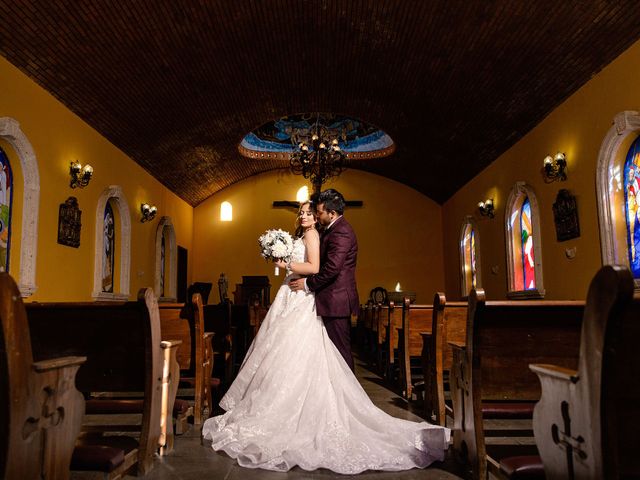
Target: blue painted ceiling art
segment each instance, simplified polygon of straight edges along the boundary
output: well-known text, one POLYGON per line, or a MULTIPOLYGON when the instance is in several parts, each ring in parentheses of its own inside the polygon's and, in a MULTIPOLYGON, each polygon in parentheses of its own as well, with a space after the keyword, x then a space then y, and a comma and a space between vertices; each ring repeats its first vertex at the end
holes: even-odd
POLYGON ((246 157, 253 158, 265 158, 288 159, 290 153, 294 152, 301 141, 317 131, 321 131, 323 137, 336 138, 340 147, 345 153, 348 159, 381 158, 392 154, 395 150, 395 144, 389 135, 377 127, 352 117, 327 113, 305 113, 286 116, 266 123, 246 135, 238 147, 241 154, 246 157))

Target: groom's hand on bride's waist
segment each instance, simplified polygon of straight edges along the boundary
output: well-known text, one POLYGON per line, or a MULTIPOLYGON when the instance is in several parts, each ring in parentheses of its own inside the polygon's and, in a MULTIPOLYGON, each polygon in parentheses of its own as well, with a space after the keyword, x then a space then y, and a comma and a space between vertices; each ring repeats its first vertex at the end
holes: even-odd
POLYGON ((289 287, 294 291, 300 291, 300 290, 304 291, 305 289, 305 279, 303 278, 298 278, 300 279, 291 280, 289 283, 289 287))

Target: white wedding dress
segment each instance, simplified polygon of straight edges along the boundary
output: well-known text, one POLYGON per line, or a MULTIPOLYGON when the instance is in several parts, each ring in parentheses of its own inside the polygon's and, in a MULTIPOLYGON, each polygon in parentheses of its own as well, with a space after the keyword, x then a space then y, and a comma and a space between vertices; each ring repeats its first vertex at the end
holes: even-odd
MULTIPOLYGON (((292 292, 287 283, 295 275, 289 275, 280 288, 248 352, 237 377, 219 404, 227 413, 209 419, 204 423, 202 432, 205 439, 212 440, 212 449, 224 451, 244 467, 286 471, 297 465, 306 470, 325 468, 343 474, 355 474, 367 470, 403 470, 415 467, 425 467, 434 461, 443 460, 449 442, 450 430, 423 422, 418 423, 392 417, 373 404, 328 336, 321 319, 316 314, 314 295, 303 291, 292 292)), ((299 238, 294 244, 293 262, 305 262, 305 246, 299 238)))

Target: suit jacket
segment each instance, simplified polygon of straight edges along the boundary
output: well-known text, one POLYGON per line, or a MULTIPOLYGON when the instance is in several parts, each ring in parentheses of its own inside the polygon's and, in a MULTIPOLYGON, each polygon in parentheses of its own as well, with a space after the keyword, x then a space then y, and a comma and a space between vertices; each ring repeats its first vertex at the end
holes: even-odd
POLYGON ((323 317, 346 317, 358 313, 359 301, 355 278, 355 271, 357 256, 357 241, 354 231, 343 216, 334 222, 329 230, 323 233, 320 240, 320 271, 316 274, 306 278, 307 288, 315 293, 317 314, 323 317))

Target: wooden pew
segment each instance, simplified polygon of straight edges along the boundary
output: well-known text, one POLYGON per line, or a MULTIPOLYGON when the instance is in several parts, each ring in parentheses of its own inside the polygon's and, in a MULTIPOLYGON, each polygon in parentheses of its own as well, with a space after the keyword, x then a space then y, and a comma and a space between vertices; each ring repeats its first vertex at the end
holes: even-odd
POLYGON ((445 401, 445 375, 449 376, 453 359, 453 351, 448 342, 452 341, 464 345, 466 340, 467 302, 447 302, 444 293, 439 292, 434 295, 432 322, 432 332, 421 332, 423 339, 423 358, 425 401, 425 418, 445 427, 447 413, 453 418, 453 410, 445 401))
POLYGON ((251 328, 252 332, 252 339, 254 339, 269 309, 256 301, 249 306, 249 324, 251 328))
POLYGON ((388 334, 389 310, 389 305, 382 304, 378 304, 378 310, 376 316, 377 327, 376 328, 377 333, 376 340, 376 355, 375 359, 377 372, 380 376, 384 377, 388 368, 387 362, 388 360, 387 345, 386 338, 388 334))
POLYGON ((399 332, 402 328, 402 307, 397 305, 392 301, 390 301, 387 309, 388 318, 385 323, 385 329, 386 331, 384 347, 383 348, 387 355, 385 376, 388 382, 393 384, 400 376, 398 371, 398 362, 396 361, 398 356, 399 332))
POLYGON ((26 314, 19 290, 10 275, 3 272, 0 276, 0 320, 2 324, 0 339, 0 420, 2 427, 0 437, 0 478, 11 480, 34 480, 44 478, 51 480, 65 480, 69 478, 70 461, 84 412, 84 400, 81 393, 75 388, 76 373, 87 358, 82 356, 59 357, 37 362, 33 361, 29 328, 26 314))
MULTIPOLYGON (((423 345, 421 332, 426 332, 430 334, 433 311, 433 305, 423 305, 411 304, 409 298, 405 297, 403 306, 402 321, 402 328, 398 330, 399 338, 399 355, 401 386, 404 396, 411 401, 416 385, 415 379, 423 375, 412 375, 411 359, 422 361, 422 355, 423 345)), ((420 367, 420 374, 422 374, 422 367, 420 367)))
POLYGON ((204 326, 206 331, 214 333, 213 342, 213 346, 214 366, 218 365, 215 375, 221 377, 227 387, 233 381, 236 363, 241 363, 241 359, 235 359, 238 355, 236 351, 238 340, 238 331, 234 323, 235 318, 242 326, 242 333, 248 325, 249 320, 249 308, 246 304, 237 306, 234 306, 229 302, 212 305, 203 305, 203 312, 204 326), (234 308, 232 316, 232 306, 234 308))
POLYGON ((179 372, 175 377, 180 378, 180 382, 194 388, 193 407, 180 405, 180 409, 174 409, 173 413, 176 420, 176 433, 181 435, 186 429, 187 416, 194 415, 194 424, 199 425, 208 417, 208 413, 212 410, 212 388, 216 388, 219 384, 219 379, 210 379, 213 366, 212 341, 213 333, 205 331, 204 327, 202 298, 198 292, 192 295, 190 308, 185 308, 185 304, 177 303, 163 303, 159 305, 162 339, 179 339, 182 343, 177 353, 179 372))
MULTIPOLYGON (((77 388, 87 395, 91 392, 143 392, 144 396, 139 440, 129 436, 106 436, 96 435, 96 427, 80 439, 84 446, 93 447, 97 445, 121 448, 125 452, 124 461, 114 470, 109 473, 109 478, 118 478, 137 464, 137 474, 144 475, 152 469, 154 455, 158 449, 161 425, 163 375, 163 359, 161 346, 159 313, 156 298, 151 289, 141 289, 138 295, 138 301, 112 304, 88 303, 31 303, 26 305, 34 357, 39 360, 49 360, 62 354, 87 356, 87 361, 79 369, 76 379, 77 388)), ((106 429, 122 432, 126 430, 126 426, 110 425, 106 429)), ((139 412, 138 399, 131 399, 132 413, 139 412)), ((112 408, 104 402, 105 414, 112 408)), ((121 403, 113 412, 122 413, 121 403)), ((76 463, 76 468, 93 469, 76 463)))
MULTIPOLYGON (((496 476, 505 477, 498 462, 501 458, 514 455, 525 463, 522 467, 542 472, 542 465, 528 456, 536 454, 535 447, 526 445, 510 446, 505 450, 504 446, 496 446, 488 455, 483 426, 483 418, 532 418, 534 404, 540 397, 540 384, 527 366, 531 363, 552 363, 574 368, 577 364, 580 330, 584 308, 583 301, 486 301, 484 291, 479 289, 471 292, 469 299, 466 333, 466 345, 449 341, 454 349, 451 385, 454 415, 454 448, 457 455, 468 462, 475 478, 487 479, 487 469, 496 476)), ((513 469, 517 471, 521 468, 513 464, 513 469)))
POLYGON ((640 478, 640 456, 637 451, 638 428, 640 423, 640 360, 638 353, 638 340, 640 336, 640 296, 634 296, 634 283, 630 272, 622 267, 605 266, 597 273, 590 285, 582 328, 578 370, 568 369, 562 366, 534 364, 530 367, 539 377, 542 388, 542 396, 534 411, 534 432, 547 479, 597 479, 640 478))

